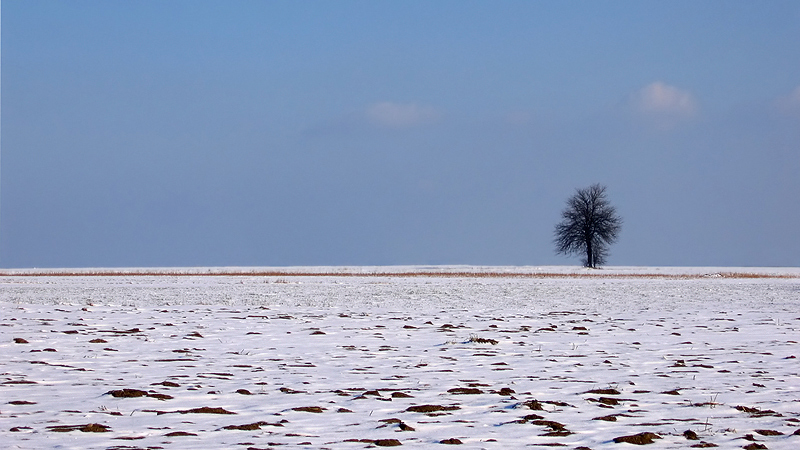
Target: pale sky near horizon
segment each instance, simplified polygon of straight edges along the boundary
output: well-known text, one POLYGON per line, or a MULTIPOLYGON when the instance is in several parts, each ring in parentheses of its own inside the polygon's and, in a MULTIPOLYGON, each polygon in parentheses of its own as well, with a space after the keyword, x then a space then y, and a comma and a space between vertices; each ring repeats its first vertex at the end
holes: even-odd
POLYGON ((800 1, 347 1, 78 1, 6 0, 2 2, 2 108, 0 164, 0 267, 241 266, 434 264, 529 265, 580 264, 580 258, 555 255, 552 232, 567 198, 578 188, 601 182, 624 221, 619 241, 610 248, 609 265, 800 266, 800 1))

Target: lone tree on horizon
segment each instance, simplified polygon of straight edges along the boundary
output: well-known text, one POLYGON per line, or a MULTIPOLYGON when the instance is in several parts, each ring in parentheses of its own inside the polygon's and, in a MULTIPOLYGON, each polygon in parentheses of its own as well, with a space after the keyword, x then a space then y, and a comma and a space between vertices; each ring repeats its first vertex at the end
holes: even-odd
POLYGON ((599 184, 594 184, 585 189, 577 189, 575 194, 567 200, 567 206, 561 213, 562 221, 555 226, 555 242, 557 253, 566 254, 585 254, 584 266, 594 268, 605 263, 608 255, 608 246, 616 241, 623 220, 617 215, 614 207, 610 205, 606 197, 606 187, 599 184))

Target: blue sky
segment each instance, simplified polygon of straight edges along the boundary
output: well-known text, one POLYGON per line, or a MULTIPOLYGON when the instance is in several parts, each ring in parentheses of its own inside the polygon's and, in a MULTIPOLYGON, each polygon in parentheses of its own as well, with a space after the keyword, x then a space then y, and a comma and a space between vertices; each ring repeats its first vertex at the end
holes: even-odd
POLYGON ((610 265, 800 266, 800 3, 795 1, 435 1, 139 1, 133 2, 4 0, 2 4, 2 142, 0 157, 0 267, 448 264, 530 265, 579 264, 580 259, 555 255, 551 238, 562 208, 574 189, 601 182, 624 221, 619 241, 611 248, 610 265))

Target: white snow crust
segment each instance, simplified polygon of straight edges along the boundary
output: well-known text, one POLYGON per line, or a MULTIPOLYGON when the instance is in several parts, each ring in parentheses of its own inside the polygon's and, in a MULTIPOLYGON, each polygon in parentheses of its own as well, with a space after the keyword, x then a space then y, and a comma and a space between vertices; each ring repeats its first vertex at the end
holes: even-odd
POLYGON ((552 267, 396 266, 392 267, 212 268, 158 269, 120 269, 36 270, 5 271, 0 281, 0 447, 18 449, 213 449, 365 448, 399 443, 405 448, 439 448, 442 442, 460 442, 463 449, 556 448, 618 449, 639 447, 613 439, 648 432, 659 436, 646 448, 675 449, 710 443, 721 449, 739 449, 755 444, 771 449, 800 449, 800 268, 610 268, 598 270, 552 267), (463 274, 557 274, 574 276, 402 276, 421 272, 463 274), (142 391, 145 397, 115 397, 111 392, 126 389, 142 391), (446 407, 429 413, 415 412, 414 406, 446 407), (698 440, 686 439, 687 429, 697 434, 698 440), (270 271, 283 275, 257 276, 270 271))

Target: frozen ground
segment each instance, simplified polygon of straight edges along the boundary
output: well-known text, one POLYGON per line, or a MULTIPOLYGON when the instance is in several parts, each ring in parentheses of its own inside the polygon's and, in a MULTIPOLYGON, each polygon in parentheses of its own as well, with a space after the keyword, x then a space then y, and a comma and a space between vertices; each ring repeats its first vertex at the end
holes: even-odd
POLYGON ((271 270, 215 269, 162 270, 173 275, 59 276, 21 276, 25 271, 0 278, 0 447, 34 449, 359 448, 397 444, 420 449, 461 442, 461 448, 636 448, 634 444, 613 442, 615 438, 653 432, 653 450, 692 447, 798 449, 800 440, 800 269, 734 269, 616 268, 596 272, 576 268, 370 267, 366 268, 292 268, 293 273, 346 273, 360 276, 232 275, 200 276, 210 271, 264 273, 271 270), (558 276, 433 276, 442 272, 553 274, 558 276), (427 276, 402 276, 423 271, 427 276))

